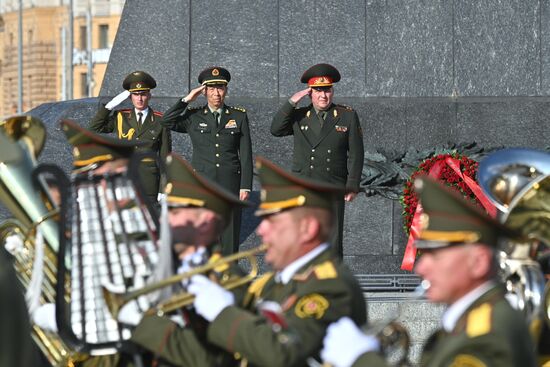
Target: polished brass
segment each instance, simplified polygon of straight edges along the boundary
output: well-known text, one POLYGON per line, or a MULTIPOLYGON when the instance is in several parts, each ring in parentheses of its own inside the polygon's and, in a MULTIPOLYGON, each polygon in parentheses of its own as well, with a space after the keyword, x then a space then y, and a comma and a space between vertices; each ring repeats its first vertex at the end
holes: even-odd
MULTIPOLYGON (((188 272, 174 275, 163 280, 126 293, 120 294, 112 292, 104 287, 103 291, 106 304, 114 318, 116 319, 121 308, 127 303, 140 297, 167 287, 180 283, 181 281, 190 279, 194 275, 201 274, 206 275, 221 268, 225 268, 242 260, 248 259, 251 269, 248 274, 241 276, 222 277, 219 284, 226 289, 233 289, 245 284, 252 282, 259 273, 259 265, 255 256, 267 250, 267 245, 264 244, 248 251, 239 252, 219 259, 211 263, 196 268, 188 272)), ((187 292, 181 292, 160 303, 146 313, 162 315, 192 303, 195 296, 187 292)))
MULTIPOLYGON (((14 251, 14 266, 19 280, 26 290, 31 280, 35 251, 36 230, 39 226, 45 240, 44 253, 44 276, 41 289, 40 304, 55 303, 55 292, 57 265, 56 250, 59 244, 57 223, 53 218, 57 213, 44 183, 36 187, 31 179, 33 170, 36 166, 36 158, 43 148, 45 140, 45 129, 41 121, 30 116, 15 116, 0 123, 0 201, 9 210, 13 217, 0 223, 0 243, 4 244, 8 236, 17 235, 24 245, 14 251)), ((73 352, 58 336, 42 329, 36 325, 32 325, 32 338, 52 366, 67 366, 85 357, 73 352)))

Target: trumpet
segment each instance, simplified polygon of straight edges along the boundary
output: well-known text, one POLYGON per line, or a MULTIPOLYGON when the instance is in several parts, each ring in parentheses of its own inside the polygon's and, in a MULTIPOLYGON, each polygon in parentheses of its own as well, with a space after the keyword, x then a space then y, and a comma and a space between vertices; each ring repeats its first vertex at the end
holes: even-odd
MULTIPOLYGON (((220 283, 225 289, 230 290, 246 284, 252 282, 258 274, 259 267, 256 255, 266 251, 268 245, 264 244, 252 249, 227 256, 208 264, 196 268, 185 273, 174 275, 163 280, 126 293, 116 293, 103 286, 103 293, 106 305, 114 318, 116 319, 121 308, 130 301, 135 300, 142 296, 191 278, 192 276, 200 274, 207 274, 218 269, 222 269, 233 263, 237 262, 244 259, 248 259, 251 269, 245 276, 231 276, 225 273, 220 280, 220 283)), ((156 314, 160 316, 188 305, 192 303, 194 299, 194 295, 187 292, 181 292, 161 302, 146 312, 146 315, 156 314)))

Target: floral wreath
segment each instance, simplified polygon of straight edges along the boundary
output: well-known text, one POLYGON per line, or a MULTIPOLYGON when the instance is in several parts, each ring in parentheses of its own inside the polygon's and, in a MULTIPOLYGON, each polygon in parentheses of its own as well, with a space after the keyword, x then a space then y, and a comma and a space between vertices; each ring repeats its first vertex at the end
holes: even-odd
MULTIPOLYGON (((436 165, 446 161, 447 158, 457 159, 460 163, 460 170, 462 174, 475 180, 477 174, 478 162, 456 152, 437 154, 430 158, 423 160, 417 168, 413 172, 410 177, 405 183, 403 194, 400 200, 403 207, 403 228, 406 234, 409 235, 414 216, 418 203, 418 197, 413 188, 414 181, 418 176, 425 175, 429 175, 431 169, 436 165)), ((448 186, 460 192, 464 197, 474 201, 477 205, 481 205, 480 201, 475 195, 471 189, 459 175, 448 165, 443 166, 437 178, 448 186)))
POLYGON ((477 174, 478 162, 454 151, 452 152, 438 154, 430 158, 423 160, 416 170, 414 170, 409 179, 406 181, 401 200, 403 207, 403 224, 405 232, 409 235, 401 267, 404 270, 412 270, 413 268, 417 252, 414 244, 419 232, 419 221, 421 211, 418 204, 418 197, 413 188, 415 178, 420 175, 427 175, 445 183, 445 185, 459 192, 470 201, 481 207, 484 207, 490 216, 496 217, 496 209, 485 196, 475 180, 477 174))

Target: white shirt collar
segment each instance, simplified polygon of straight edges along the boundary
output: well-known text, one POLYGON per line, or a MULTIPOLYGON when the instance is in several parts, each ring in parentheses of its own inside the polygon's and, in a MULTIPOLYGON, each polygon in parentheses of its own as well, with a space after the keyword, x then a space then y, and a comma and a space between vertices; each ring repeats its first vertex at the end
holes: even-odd
POLYGON ((220 114, 220 116, 222 115, 223 111, 223 106, 215 110, 213 109, 209 106, 208 107, 208 108, 210 111, 212 113, 216 111, 220 114))
POLYGON ((149 111, 149 107, 145 108, 147 109, 141 110, 142 111, 139 110, 134 108, 136 117, 137 120, 139 118, 138 113, 141 112, 143 114, 142 121, 144 122, 148 115, 149 111))
POLYGON ((329 248, 329 243, 323 243, 318 246, 301 257, 297 259, 290 264, 285 267, 282 271, 277 272, 275 276, 275 280, 284 284, 287 284, 298 270, 318 255, 329 248))
POLYGON ((496 284, 492 281, 487 281, 465 295, 447 308, 444 313, 442 317, 442 325, 445 331, 450 332, 455 328, 457 322, 467 309, 472 304, 485 293, 496 284))

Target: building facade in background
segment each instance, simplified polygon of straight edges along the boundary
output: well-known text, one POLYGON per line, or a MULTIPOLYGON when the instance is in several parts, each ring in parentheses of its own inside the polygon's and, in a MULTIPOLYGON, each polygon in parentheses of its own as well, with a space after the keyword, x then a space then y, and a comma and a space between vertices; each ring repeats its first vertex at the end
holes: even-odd
POLYGON ((120 19, 125 0, 73 0, 73 11, 72 56, 69 44, 71 36, 69 23, 71 17, 69 0, 0 0, 0 116, 7 116, 17 113, 19 97, 18 87, 19 83, 18 62, 19 48, 22 44, 22 111, 27 111, 41 104, 48 102, 97 96, 99 92, 120 19), (22 2, 22 37, 19 43, 19 6, 22 2))

